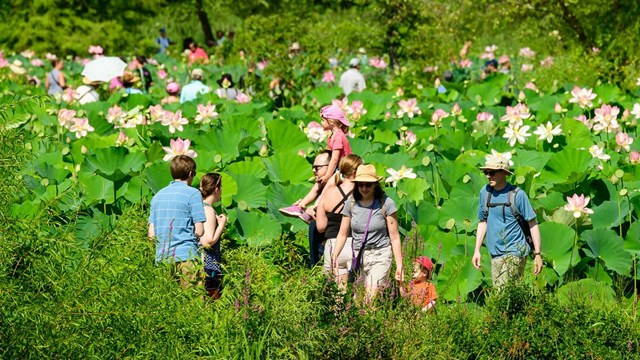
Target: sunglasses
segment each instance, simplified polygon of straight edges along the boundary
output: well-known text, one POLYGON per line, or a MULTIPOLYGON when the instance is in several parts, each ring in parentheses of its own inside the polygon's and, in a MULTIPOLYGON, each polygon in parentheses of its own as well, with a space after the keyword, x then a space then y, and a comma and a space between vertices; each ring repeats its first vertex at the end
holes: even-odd
POLYGON ((373 187, 374 185, 374 183, 358 183, 357 186, 362 188, 366 188, 373 187))
POLYGON ((328 166, 328 164, 324 164, 326 165, 313 165, 312 167, 313 171, 317 171, 322 168, 328 166))
POLYGON ((493 176, 497 173, 501 172, 501 170, 486 170, 485 169, 484 174, 489 176, 493 176))

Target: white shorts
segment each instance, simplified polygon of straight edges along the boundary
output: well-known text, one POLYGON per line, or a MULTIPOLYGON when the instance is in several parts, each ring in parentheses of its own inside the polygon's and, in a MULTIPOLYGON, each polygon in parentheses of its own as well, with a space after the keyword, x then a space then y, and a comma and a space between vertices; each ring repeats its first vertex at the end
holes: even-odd
MULTIPOLYGON (((351 268, 352 252, 352 238, 348 237, 342 250, 337 259, 338 265, 338 275, 346 275, 351 268)), ((333 238, 331 239, 327 239, 324 248, 324 258, 323 271, 327 274, 332 274, 332 267, 331 258, 334 248, 335 250, 337 239, 333 238)), ((332 264, 334 269, 336 264, 332 264)))
POLYGON ((390 244, 389 246, 377 249, 372 249, 364 250, 363 257, 362 275, 364 279, 365 286, 370 287, 382 287, 387 284, 390 273, 392 261, 392 248, 390 244))

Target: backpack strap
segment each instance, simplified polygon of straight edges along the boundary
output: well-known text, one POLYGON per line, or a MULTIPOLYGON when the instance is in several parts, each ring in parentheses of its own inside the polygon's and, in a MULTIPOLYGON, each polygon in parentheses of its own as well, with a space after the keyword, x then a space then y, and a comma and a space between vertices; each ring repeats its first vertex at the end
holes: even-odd
POLYGON ((520 220, 521 216, 515 205, 515 200, 517 192, 520 190, 519 187, 515 186, 509 191, 508 198, 509 196, 509 204, 511 208, 512 213, 516 219, 520 220))

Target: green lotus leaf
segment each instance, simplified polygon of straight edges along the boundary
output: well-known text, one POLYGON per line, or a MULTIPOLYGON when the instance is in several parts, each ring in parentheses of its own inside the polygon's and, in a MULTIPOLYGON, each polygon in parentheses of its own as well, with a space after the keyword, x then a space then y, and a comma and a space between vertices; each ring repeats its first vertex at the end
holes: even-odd
POLYGON ((443 181, 445 181, 450 188, 455 186, 462 177, 470 173, 478 171, 477 168, 472 167, 465 163, 457 161, 451 161, 445 159, 439 163, 439 172, 441 175, 443 181))
POLYGON ((549 160, 553 154, 543 152, 524 150, 518 150, 517 154, 513 159, 515 169, 526 167, 530 167, 538 171, 544 167, 549 160))
POLYGON ((331 101, 341 95, 344 91, 339 87, 317 87, 307 95, 318 102, 316 103, 322 104, 323 106, 327 104, 331 104, 331 101))
POLYGON ((604 283, 595 281, 594 279, 582 279, 577 281, 568 283, 558 289, 557 293, 557 297, 562 303, 571 304, 575 304, 577 299, 590 300, 594 303, 603 305, 607 303, 615 300, 615 293, 612 288, 604 283))
POLYGON ((170 184, 173 179, 170 172, 169 163, 167 162, 159 162, 161 163, 156 163, 144 169, 141 175, 143 179, 147 184, 151 190, 154 194, 163 188, 170 184))
POLYGON ((622 223, 626 221, 626 218, 629 212, 629 206, 628 202, 621 199, 620 204, 616 201, 606 201, 599 206, 592 209, 595 213, 590 216, 594 228, 603 228, 608 229, 613 227, 617 227, 622 223))
POLYGON ((462 131, 456 131, 444 130, 440 132, 438 139, 439 143, 442 147, 442 151, 441 155, 447 158, 452 160, 458 157, 462 149, 466 149, 473 148, 472 138, 466 132, 462 131))
POLYGON ((39 157, 34 165, 34 169, 38 175, 44 179, 48 179, 50 184, 61 184, 71 173, 62 167, 64 164, 61 153, 52 153, 50 154, 44 154, 39 157))
POLYGON ((587 256, 594 259, 601 259, 607 268, 625 276, 629 275, 629 271, 632 264, 632 258, 629 252, 624 251, 623 244, 623 239, 618 236, 614 231, 601 228, 599 229, 589 230, 582 232, 581 239, 589 245, 589 249, 584 248, 584 251, 587 256))
POLYGON ((534 203, 538 206, 543 208, 545 211, 550 212, 554 211, 559 208, 563 207, 566 203, 566 200, 562 193, 555 192, 547 193, 545 197, 535 199, 531 199, 532 205, 534 203))
POLYGON ((612 84, 604 84, 597 86, 594 90, 594 94, 595 92, 603 103, 609 103, 613 101, 617 101, 620 97, 620 89, 616 86, 612 84))
POLYGON ((232 174, 236 175, 243 174, 252 175, 259 179, 264 179, 267 173, 264 162, 262 162, 260 158, 254 157, 249 159, 242 161, 235 162, 226 166, 225 170, 232 174))
POLYGON ((150 191, 149 186, 145 183, 141 177, 134 177, 122 186, 125 190, 124 194, 124 198, 132 203, 137 203, 141 201, 141 199, 146 198, 150 191))
POLYGON ((262 138, 263 136, 260 123, 255 117, 251 116, 239 116, 235 115, 231 120, 224 124, 225 131, 227 131, 240 134, 245 133, 252 137, 257 138, 262 138))
POLYGON ((585 150, 566 149, 552 155, 540 177, 549 183, 554 185, 567 184, 572 185, 567 188, 568 191, 575 188, 575 184, 583 181, 591 172, 590 167, 593 159, 589 152, 585 150))
POLYGON ((481 103, 485 105, 492 105, 496 104, 500 101, 501 95, 501 91, 500 87, 495 86, 490 83, 482 83, 471 85, 468 89, 466 93, 466 97, 470 100, 476 103, 481 103))
POLYGON ((564 275, 569 268, 575 265, 581 260, 578 252, 578 248, 573 249, 575 235, 575 231, 571 228, 562 224, 551 222, 544 222, 539 225, 541 240, 541 247, 544 258, 560 276, 564 275))
POLYGON ((413 201, 419 203, 423 201, 425 197, 425 192, 431 187, 426 180, 422 178, 417 178, 415 179, 404 179, 399 181, 398 186, 398 192, 404 194, 409 201, 413 201))
MULTIPOLYGON (((359 93, 354 92, 349 95, 349 104, 356 100, 362 101, 364 109, 368 112, 359 120, 359 124, 370 119, 380 119, 387 110, 387 105, 396 101, 392 98, 395 94, 387 92, 377 94, 367 90, 359 93)), ((395 115, 391 110, 393 117, 395 115)))
POLYGON ((457 232, 465 231, 470 231, 474 229, 478 222, 477 216, 478 203, 478 199, 476 198, 465 196, 458 196, 456 197, 452 197, 444 202, 444 203, 438 214, 438 224, 441 228, 445 228, 447 221, 454 218, 457 232))
POLYGON ((531 111, 535 111, 537 119, 545 121, 554 113, 555 104, 562 101, 556 96, 540 96, 535 92, 532 94, 527 94, 527 105, 531 111))
POLYGON ((424 201, 425 202, 419 202, 417 207, 411 203, 407 205, 407 210, 410 215, 419 227, 425 228, 429 225, 438 225, 438 212, 436 208, 433 203, 424 201))
POLYGON ((293 153, 285 153, 279 152, 272 156, 264 159, 263 160, 270 178, 273 181, 281 182, 300 183, 305 182, 313 176, 310 164, 304 158, 293 153))
POLYGON ((289 121, 283 120, 273 120, 266 123, 267 130, 269 139, 274 153, 289 152, 297 152, 297 151, 307 147, 309 142, 304 132, 295 125, 289 121))
POLYGON ((129 94, 122 97, 122 101, 124 105, 124 108, 131 109, 137 106, 141 106, 146 109, 151 105, 151 99, 147 95, 141 94, 129 94))
POLYGON ((438 284, 444 283, 447 284, 441 297, 449 301, 466 301, 468 294, 477 289, 482 283, 483 275, 481 271, 475 269, 471 262, 471 257, 457 256, 447 260, 440 272, 438 279, 438 284))
POLYGON ((383 153, 378 152, 378 153, 368 155, 364 159, 367 164, 375 164, 376 166, 378 176, 388 176, 387 169, 392 168, 399 171, 403 165, 410 169, 420 165, 420 160, 411 158, 410 155, 404 152, 391 154, 383 153))
POLYGON ((83 192, 87 199, 89 204, 103 201, 107 204, 112 204, 115 200, 114 182, 110 180, 106 179, 101 176, 96 176, 89 173, 81 173, 78 174, 78 178, 83 188, 83 192))
POLYGON ((262 213, 248 212, 237 209, 236 212, 239 225, 238 234, 248 245, 257 247, 270 245, 273 240, 280 237, 282 229, 281 225, 267 215, 262 213))
POLYGON ((104 175, 111 180, 116 181, 121 179, 131 172, 137 172, 141 170, 146 160, 146 155, 141 152, 136 152, 128 153, 127 149, 123 147, 111 147, 109 148, 101 148, 93 149, 91 154, 86 156, 82 172, 89 173, 94 173, 98 172, 104 175))
POLYGON ((580 149, 582 148, 587 149, 593 145, 592 134, 590 129, 584 124, 578 121, 575 121, 571 115, 567 114, 567 118, 561 122, 562 128, 564 134, 568 134, 565 138, 566 142, 567 140, 566 148, 576 149, 580 149))
POLYGON ((396 143, 399 139, 397 135, 394 132, 387 130, 376 129, 374 132, 374 142, 390 145, 392 145, 396 143))
POLYGON ((268 213, 278 221, 279 223, 284 224, 288 223, 291 224, 291 231, 295 233, 307 231, 308 225, 298 218, 289 217, 282 215, 279 211, 280 208, 289 206, 298 200, 303 198, 310 190, 309 186, 303 184, 289 185, 285 185, 278 183, 271 183, 268 187, 266 193, 268 213))
MULTIPOLYGON (((305 119, 309 117, 307 113, 303 107, 299 105, 297 105, 290 108, 284 108, 279 110, 277 114, 286 120, 295 120, 293 121, 289 121, 289 123, 293 123, 297 120, 301 120, 305 119)), ((315 118, 317 116, 312 116, 315 118)), ((317 117, 319 118, 319 114, 317 117)))
POLYGON ((262 207, 266 207, 266 191, 267 187, 262 184, 256 176, 245 174, 240 174, 235 176, 235 179, 238 187, 238 191, 233 199, 238 205, 243 210, 253 209, 262 207))
POLYGON ((376 153, 383 146, 379 143, 374 143, 368 140, 364 139, 353 138, 353 139, 349 138, 348 140, 354 154, 357 154, 364 158, 376 153))
POLYGON ((636 256, 640 255, 640 221, 636 220, 631 225, 627 233, 624 241, 623 248, 628 252, 636 256))
POLYGON ((230 162, 236 159, 239 155, 238 145, 245 136, 238 132, 226 131, 222 129, 216 129, 215 131, 205 134, 201 134, 192 139, 195 143, 194 148, 197 153, 199 149, 201 149, 212 152, 221 156, 223 162, 230 162))
POLYGON ((225 172, 220 172, 222 179, 222 196, 221 201, 222 205, 226 207, 231 207, 232 203, 234 197, 237 193, 239 189, 234 177, 225 172))
POLYGON ((458 236, 452 232, 444 232, 433 226, 426 226, 425 231, 421 231, 422 236, 426 239, 424 253, 425 254, 430 257, 439 259, 440 262, 444 262, 453 257, 460 254, 458 250, 458 236))

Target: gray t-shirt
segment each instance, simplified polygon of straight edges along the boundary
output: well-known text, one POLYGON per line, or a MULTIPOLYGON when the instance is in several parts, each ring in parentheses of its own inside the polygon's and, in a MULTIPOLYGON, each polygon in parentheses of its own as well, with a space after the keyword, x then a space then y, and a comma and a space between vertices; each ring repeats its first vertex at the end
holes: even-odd
MULTIPOLYGON (((365 248, 370 249, 382 248, 390 245, 390 240, 387 227, 386 220, 383 215, 380 200, 375 200, 373 204, 373 211, 368 231, 367 242, 365 248)), ((349 197, 346 201, 343 208, 342 213, 345 216, 351 217, 351 228, 354 250, 358 251, 361 247, 365 230, 371 207, 361 207, 357 200, 352 208, 351 204, 354 197, 349 197)), ((385 197, 384 204, 386 217, 397 212, 397 208, 395 203, 390 197, 385 197)))

